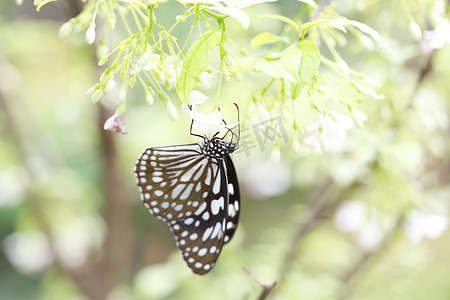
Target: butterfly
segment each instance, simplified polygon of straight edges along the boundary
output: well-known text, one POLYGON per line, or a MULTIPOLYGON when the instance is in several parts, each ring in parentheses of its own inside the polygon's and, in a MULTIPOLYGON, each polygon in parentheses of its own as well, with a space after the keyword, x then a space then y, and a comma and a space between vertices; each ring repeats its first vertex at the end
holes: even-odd
POLYGON ((140 194, 141 199, 152 215, 166 222, 175 237, 177 246, 180 250, 184 260, 194 273, 201 275, 205 274, 213 268, 221 252, 223 245, 231 240, 237 227, 240 208, 240 194, 237 174, 230 155, 238 148, 239 137, 232 132, 229 127, 224 137, 218 137, 219 131, 210 138, 192 132, 193 121, 192 119, 190 134, 202 138, 203 142, 191 144, 148 148, 141 154, 136 163, 134 170, 140 194), (230 131, 232 135, 231 141, 224 140, 230 131), (238 141, 233 142, 234 135, 238 141))

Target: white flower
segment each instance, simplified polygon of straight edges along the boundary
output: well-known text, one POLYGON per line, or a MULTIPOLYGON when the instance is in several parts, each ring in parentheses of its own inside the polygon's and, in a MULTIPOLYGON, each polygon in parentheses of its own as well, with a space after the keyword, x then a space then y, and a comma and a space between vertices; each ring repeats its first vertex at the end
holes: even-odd
POLYGON ((193 127, 205 134, 207 138, 212 138, 213 135, 219 132, 220 133, 224 132, 229 129, 236 127, 238 123, 231 125, 227 125, 223 124, 223 114, 219 111, 214 111, 207 115, 201 113, 193 110, 186 111, 186 109, 182 110, 186 113, 194 120, 193 127))
POLYGON ((415 21, 411 20, 409 23, 409 30, 411 34, 416 40, 420 40, 422 37, 422 32, 419 26, 415 21))
POLYGON ((327 136, 322 132, 324 131, 319 129, 319 142, 320 148, 324 154, 325 153, 328 152, 329 145, 327 136))
POLYGON ((259 120, 266 128, 270 127, 270 115, 266 108, 261 105, 262 104, 258 104, 256 105, 257 115, 259 120))
POLYGON ((209 97, 197 90, 192 90, 189 96, 189 101, 190 105, 200 105, 204 103, 205 101, 209 99, 209 97))
POLYGON ((175 59, 171 56, 166 56, 164 60, 164 64, 161 64, 161 60, 160 55, 154 53, 146 52, 139 58, 138 62, 135 66, 134 69, 130 70, 130 73, 133 74, 139 73, 141 70, 151 72, 153 73, 160 83, 165 84, 166 80, 170 86, 169 89, 175 88, 177 78, 181 70, 181 66, 177 66, 175 69, 174 63, 175 59))
POLYGON ((50 248, 48 239, 44 234, 38 231, 28 231, 24 232, 18 232, 11 234, 4 239, 3 244, 4 250, 9 262, 19 269, 21 271, 27 273, 33 273, 42 271, 53 261, 54 256, 50 248))
MULTIPOLYGON (((91 100, 93 103, 97 103, 95 102, 99 101, 103 94, 103 90, 101 89, 95 89, 95 91, 93 93, 91 97, 91 100)), ((92 91, 87 91, 90 92, 92 91)))
POLYGON ((116 111, 115 114, 110 117, 104 124, 104 129, 107 130, 114 132, 112 133, 116 133, 127 134, 128 133, 126 129, 121 120, 121 118, 120 114, 116 111))
POLYGON ((446 45, 450 44, 450 22, 446 19, 444 19, 437 27, 435 30, 431 31, 425 31, 424 34, 424 39, 429 41, 429 44, 432 49, 439 49, 445 46, 446 45))
POLYGON ((210 74, 207 72, 202 72, 200 75, 199 81, 197 82, 197 86, 204 89, 209 89, 211 88, 211 84, 209 82, 210 78, 210 74))
POLYGON ((448 228, 449 224, 449 217, 444 215, 435 214, 427 211, 413 210, 403 225, 406 234, 410 240, 414 244, 419 244, 424 237, 431 239, 437 239, 442 236, 443 232, 448 228))
POLYGON ((93 44, 95 40, 96 36, 95 28, 95 24, 91 24, 86 32, 86 40, 88 44, 93 44))
POLYGON ((363 122, 366 121, 367 121, 367 116, 361 111, 357 110, 353 110, 352 113, 352 117, 353 121, 359 128, 363 128, 363 122))
POLYGON ((72 19, 62 25, 59 30, 59 35, 60 37, 64 37, 70 34, 73 28, 73 23, 72 19))
MULTIPOLYGON (((385 235, 385 230, 382 223, 383 220, 373 211, 369 211, 365 203, 357 201, 344 201, 338 208, 334 218, 334 223, 337 229, 343 232, 352 233, 354 241, 361 247, 368 250, 374 250, 380 245, 385 235)), ((391 226, 392 220, 389 225, 391 226)))
POLYGON ((139 59, 137 65, 142 68, 144 68, 149 65, 148 64, 150 61, 152 54, 151 52, 145 52, 139 59))
POLYGON ((193 127, 201 132, 207 136, 205 137, 211 138, 215 134, 224 132, 229 129, 236 127, 238 123, 231 125, 227 125, 223 124, 223 114, 219 111, 214 111, 207 115, 204 114, 197 111, 197 107, 204 103, 209 98, 201 92, 197 90, 192 90, 189 96, 189 102, 190 106, 183 104, 182 107, 182 111, 187 115, 194 120, 193 127))
POLYGON ((275 197, 283 194, 289 189, 292 183, 292 180, 288 166, 284 165, 283 163, 275 164, 269 161, 265 161, 263 162, 251 163, 241 170, 244 173, 242 178, 245 182, 246 192, 254 199, 265 199, 268 197, 275 197))
POLYGON ((113 77, 110 78, 112 79, 109 79, 104 90, 103 91, 104 95, 108 95, 110 92, 117 84, 113 77))
POLYGON ((337 113, 333 113, 333 119, 328 115, 324 116, 319 114, 319 120, 309 125, 305 130, 305 134, 303 138, 303 143, 308 146, 315 148, 315 149, 324 148, 325 152, 330 146, 336 146, 342 144, 346 139, 346 131, 353 127, 353 122, 351 118, 345 115, 337 113), (320 125, 322 127, 320 130, 320 125))
POLYGON ((274 147, 271 153, 271 161, 275 164, 279 164, 281 159, 281 153, 279 147, 274 147))
POLYGON ((150 106, 153 105, 154 101, 154 97, 152 93, 148 92, 145 95, 146 101, 150 106))
POLYGON ((334 217, 334 223, 337 229, 343 232, 355 232, 361 227, 365 220, 365 213, 366 208, 364 202, 354 201, 344 201, 339 207, 334 217))
POLYGON ((167 100, 166 105, 166 109, 168 113, 171 120, 176 121, 178 117, 178 114, 176 109, 173 103, 169 100, 167 100))
POLYGON ((369 250, 373 250, 377 248, 381 243, 384 239, 385 233, 381 226, 378 223, 376 219, 371 219, 363 225, 360 230, 353 235, 358 245, 363 248, 369 250))

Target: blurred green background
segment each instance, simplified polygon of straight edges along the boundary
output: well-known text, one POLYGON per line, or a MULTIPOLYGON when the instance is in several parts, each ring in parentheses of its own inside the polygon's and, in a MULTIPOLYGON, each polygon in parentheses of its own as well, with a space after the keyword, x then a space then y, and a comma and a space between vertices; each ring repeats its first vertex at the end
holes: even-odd
MULTIPOLYGON (((99 79, 92 48, 86 45, 83 32, 62 39, 58 37, 58 27, 74 15, 70 2, 61 1, 44 6, 39 13, 27 0, 19 7, 11 1, 0 2, 0 299, 256 299, 263 288, 243 268, 264 284, 279 283, 267 299, 450 299, 450 236, 448 215, 450 203, 450 84, 450 27, 447 1, 416 0, 394 1, 372 0, 368 1, 333 1, 334 8, 345 17, 368 24, 382 35, 383 45, 367 51, 360 42, 351 40, 339 49, 349 66, 380 82, 377 92, 386 96, 383 100, 365 102, 359 107, 369 118, 362 129, 355 126, 346 132, 346 139, 325 154, 304 144, 294 147, 289 143, 281 144, 281 163, 271 163, 271 144, 260 146, 251 133, 257 119, 248 119, 247 139, 254 144, 249 156, 242 152, 233 155, 241 186, 241 217, 236 236, 225 246, 214 270, 202 277, 191 273, 182 260, 167 226, 150 215, 140 200, 133 173, 135 159, 146 147, 196 142, 189 134, 189 119, 181 113, 178 122, 171 122, 160 100, 151 107, 146 103, 141 90, 135 89, 129 96, 127 111, 122 119, 129 133, 116 136, 102 128, 114 108, 91 103, 85 92, 99 79)), ((246 10, 252 18, 260 14, 279 13, 293 18, 300 4, 287 0, 253 7, 246 10)), ((174 19, 182 7, 175 1, 161 5, 160 18, 174 19)), ((231 82, 224 93, 243 107, 249 104, 231 82)), ((231 33, 247 41, 257 33, 255 26, 246 32, 231 26, 231 33)), ((227 119, 233 120, 235 113, 231 102, 224 110, 227 119)), ((258 80, 249 77, 250 86, 258 86, 258 80)))

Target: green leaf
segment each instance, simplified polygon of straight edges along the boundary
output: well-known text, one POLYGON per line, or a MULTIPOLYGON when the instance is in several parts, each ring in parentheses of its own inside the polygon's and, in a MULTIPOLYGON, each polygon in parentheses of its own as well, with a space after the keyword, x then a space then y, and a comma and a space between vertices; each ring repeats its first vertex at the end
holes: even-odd
MULTIPOLYGON (((244 8, 258 4, 270 2, 275 2, 278 0, 233 0, 232 3, 233 7, 244 8)), ((203 1, 204 3, 204 0, 203 1)))
POLYGON ((188 104, 189 95, 196 85, 200 78, 200 74, 207 69, 214 53, 214 48, 218 45, 219 41, 217 34, 218 28, 214 28, 201 36, 192 46, 187 53, 183 63, 181 72, 177 80, 176 91, 182 103, 188 104))
POLYGON ((260 18, 267 18, 279 20, 284 22, 290 25, 291 25, 298 33, 299 29, 296 22, 291 19, 284 16, 278 15, 262 15, 264 16, 260 16, 260 18))
POLYGON ((251 41, 251 47, 255 48, 260 46, 263 45, 273 43, 280 41, 287 41, 287 39, 286 38, 274 35, 268 32, 263 32, 254 37, 251 41))
POLYGON ((339 24, 337 20, 316 20, 312 22, 304 23, 301 27, 301 36, 305 36, 303 35, 311 28, 316 26, 325 25, 333 27, 340 30, 344 32, 346 32, 346 31, 345 27, 340 24, 339 24))
POLYGON ((342 31, 346 32, 345 26, 349 25, 359 29, 370 36, 376 41, 380 44, 382 42, 380 34, 376 31, 367 25, 353 20, 316 20, 312 22, 304 23, 301 27, 301 36, 303 37, 307 31, 311 28, 315 26, 325 25, 333 27, 342 31))
POLYGON ((39 12, 42 7, 47 4, 51 2, 59 1, 57 0, 44 0, 40 2, 39 3, 36 8, 36 12, 37 11, 39 12))
POLYGON ((302 54, 299 48, 295 47, 289 47, 281 53, 281 55, 278 59, 272 60, 265 60, 257 63, 256 68, 261 71, 262 71, 275 78, 282 78, 290 81, 294 83, 298 83, 299 81, 298 72, 301 60, 302 54))
POLYGON ((312 0, 298 0, 299 2, 303 2, 307 4, 316 9, 318 8, 317 4, 312 0))
POLYGON ((239 8, 231 7, 223 7, 215 6, 217 7, 213 7, 210 9, 218 11, 235 19, 240 22, 243 27, 243 28, 247 30, 249 26, 250 18, 247 14, 240 9, 239 8))
POLYGON ((301 62, 299 68, 298 76, 299 80, 298 83, 292 83, 291 88, 291 99, 296 99, 304 87, 313 77, 316 73, 320 65, 320 53, 319 49, 315 43, 309 40, 303 40, 298 43, 298 48, 301 50, 302 56, 301 62))
POLYGON ((367 25, 356 21, 350 20, 339 20, 338 22, 343 25, 350 25, 357 28, 361 31, 369 35, 376 41, 380 44, 382 43, 382 40, 380 34, 376 31, 367 25))

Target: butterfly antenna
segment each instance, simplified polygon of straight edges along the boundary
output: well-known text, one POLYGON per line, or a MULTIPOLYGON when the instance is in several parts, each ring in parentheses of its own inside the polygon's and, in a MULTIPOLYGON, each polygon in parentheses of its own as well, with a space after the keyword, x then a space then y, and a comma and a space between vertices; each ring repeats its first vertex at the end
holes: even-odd
POLYGON ((234 105, 235 105, 237 109, 238 119, 238 139, 236 143, 238 149, 239 146, 240 134, 240 114, 239 107, 235 102, 234 105))

